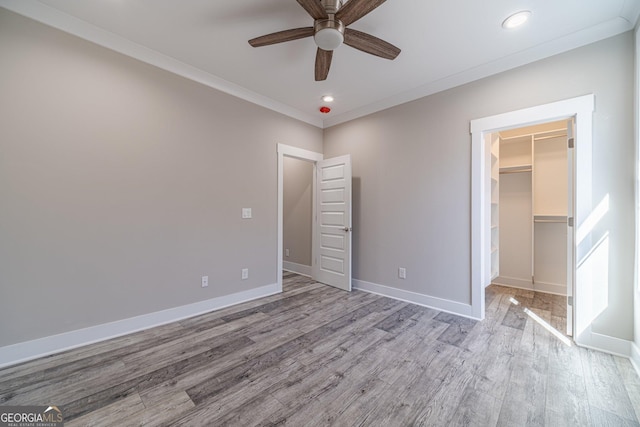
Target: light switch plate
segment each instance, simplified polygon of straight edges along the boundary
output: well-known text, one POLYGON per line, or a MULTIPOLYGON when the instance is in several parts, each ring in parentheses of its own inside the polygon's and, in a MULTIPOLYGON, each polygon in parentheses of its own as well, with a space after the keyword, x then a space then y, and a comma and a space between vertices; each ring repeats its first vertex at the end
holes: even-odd
POLYGON ((244 280, 248 279, 249 275, 249 271, 248 268, 243 268, 241 271, 241 279, 244 280))
POLYGON ((242 218, 244 219, 248 219, 252 218, 252 209, 250 208, 242 208, 242 218))
POLYGON ((406 279, 406 268, 404 268, 400 267, 398 270, 398 277, 401 279, 406 279))
POLYGON ((201 286, 204 287, 208 287, 208 276, 202 276, 201 282, 201 286))

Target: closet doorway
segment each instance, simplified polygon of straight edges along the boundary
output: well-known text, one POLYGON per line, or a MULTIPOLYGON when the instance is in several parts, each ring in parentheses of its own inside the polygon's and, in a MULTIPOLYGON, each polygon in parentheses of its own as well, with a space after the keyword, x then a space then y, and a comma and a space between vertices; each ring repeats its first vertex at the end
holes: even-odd
POLYGON ((574 124, 572 118, 529 126, 502 130, 485 135, 491 143, 491 283, 568 297, 567 308, 572 307, 573 259, 573 144, 574 124))
POLYGON ((283 269, 309 277, 313 276, 312 267, 313 211, 313 185, 314 163, 307 160, 284 156, 283 205, 283 269))
MULTIPOLYGON (((282 291, 282 274, 286 249, 284 245, 284 220, 285 202, 284 197, 285 161, 294 160, 308 162, 312 165, 311 208, 311 255, 310 276, 317 281, 347 291, 352 291, 351 264, 351 234, 352 230, 351 215, 351 195, 352 179, 350 154, 328 159, 324 159, 322 154, 282 144, 277 144, 278 195, 277 242, 277 260, 276 267, 278 288, 282 291)), ((309 243, 302 243, 301 248, 309 243)))
MULTIPOLYGON (((573 223, 579 229, 584 225, 593 211, 592 196, 592 132, 595 98, 594 94, 590 94, 551 103, 472 120, 469 125, 472 137, 471 180, 471 307, 473 316, 483 320, 485 311, 485 287, 490 283, 495 272, 492 255, 493 251, 492 230, 492 172, 499 175, 499 170, 492 169, 492 140, 490 135, 504 130, 520 128, 544 123, 574 119, 574 149, 568 155, 574 158, 567 162, 573 176, 574 192, 570 197, 573 201, 573 223)), ((571 283, 567 283, 567 331, 579 344, 588 338, 592 317, 590 317, 590 284, 589 266, 576 262, 578 240, 574 236, 576 232, 573 227, 568 231, 567 242, 573 253, 571 259, 567 259, 567 277, 571 277, 571 283)))

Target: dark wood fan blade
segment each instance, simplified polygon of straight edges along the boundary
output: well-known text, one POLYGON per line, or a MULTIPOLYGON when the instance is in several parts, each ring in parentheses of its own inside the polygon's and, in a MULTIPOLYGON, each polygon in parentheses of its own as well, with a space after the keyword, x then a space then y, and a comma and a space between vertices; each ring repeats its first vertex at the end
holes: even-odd
POLYGON ((344 35, 344 42, 345 44, 362 51, 379 57, 392 60, 396 58, 401 51, 401 49, 383 40, 369 34, 347 28, 344 35))
POLYGON ((324 8, 321 4, 319 0, 297 0, 298 2, 307 12, 314 19, 327 19, 328 16, 324 8))
POLYGON ((318 48, 317 50, 315 66, 315 81, 321 81, 326 80, 328 75, 332 59, 333 51, 328 51, 318 48))
POLYGON ((314 27, 305 27, 303 28, 290 29, 269 34, 249 40, 249 44, 254 47, 259 47, 274 44, 290 41, 307 37, 314 35, 314 27))
POLYGON ((387 0, 348 0, 345 4, 337 13, 335 17, 341 21, 347 26, 356 21, 375 9, 387 0))

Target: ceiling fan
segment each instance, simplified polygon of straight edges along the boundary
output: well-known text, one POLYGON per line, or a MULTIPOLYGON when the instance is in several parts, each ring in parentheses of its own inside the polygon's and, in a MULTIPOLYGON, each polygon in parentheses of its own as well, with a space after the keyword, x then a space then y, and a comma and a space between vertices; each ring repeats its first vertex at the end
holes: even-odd
POLYGON ((387 0, 349 0, 345 2, 341 0, 296 0, 314 20, 314 26, 285 30, 269 34, 249 40, 249 44, 254 47, 258 47, 290 41, 313 36, 316 44, 318 46, 315 63, 315 81, 327 80, 334 49, 338 48, 342 43, 367 53, 391 60, 395 59, 401 50, 392 44, 366 33, 347 28, 351 24, 369 13, 385 2, 387 0))

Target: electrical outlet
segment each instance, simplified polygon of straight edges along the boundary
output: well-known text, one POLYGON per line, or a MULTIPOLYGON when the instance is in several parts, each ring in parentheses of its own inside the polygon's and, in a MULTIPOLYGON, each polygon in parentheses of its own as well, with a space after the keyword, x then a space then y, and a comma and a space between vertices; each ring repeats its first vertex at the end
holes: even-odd
POLYGON ((252 217, 252 209, 250 208, 242 208, 242 218, 245 219, 251 219, 252 217))
POLYGON ((249 269, 247 268, 243 268, 241 272, 241 279, 244 280, 248 279, 249 277, 249 269))
POLYGON ((204 287, 208 287, 208 276, 202 276, 201 281, 201 286, 204 287))
POLYGON ((398 270, 398 277, 401 279, 406 279, 406 268, 400 267, 398 270))
POLYGON ((285 249, 285 256, 288 257, 290 256, 290 251, 287 247, 287 249, 285 249))

